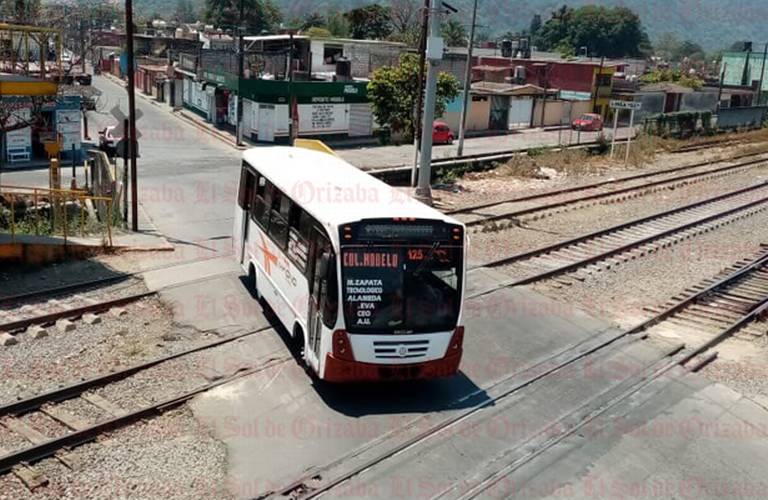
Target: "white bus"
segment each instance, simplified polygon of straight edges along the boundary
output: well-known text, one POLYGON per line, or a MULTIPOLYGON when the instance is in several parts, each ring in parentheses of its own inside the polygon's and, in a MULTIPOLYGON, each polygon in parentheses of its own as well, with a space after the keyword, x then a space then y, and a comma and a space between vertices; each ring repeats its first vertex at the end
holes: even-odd
POLYGON ((321 379, 336 382, 446 377, 457 373, 462 354, 464 329, 462 315, 466 266, 466 238, 464 225, 409 197, 329 153, 289 147, 256 148, 244 153, 234 228, 235 253, 256 296, 263 299, 275 313, 299 349, 304 361, 321 379))

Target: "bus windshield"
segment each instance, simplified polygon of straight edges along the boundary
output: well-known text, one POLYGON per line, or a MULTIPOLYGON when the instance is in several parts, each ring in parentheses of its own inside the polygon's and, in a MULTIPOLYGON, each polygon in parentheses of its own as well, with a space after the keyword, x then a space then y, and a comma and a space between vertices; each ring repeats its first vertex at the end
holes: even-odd
POLYGON ((433 333, 453 330, 456 326, 461 304, 461 291, 463 271, 463 246, 454 242, 447 241, 434 243, 349 245, 342 248, 342 272, 344 312, 347 330, 351 333, 388 334, 433 333))

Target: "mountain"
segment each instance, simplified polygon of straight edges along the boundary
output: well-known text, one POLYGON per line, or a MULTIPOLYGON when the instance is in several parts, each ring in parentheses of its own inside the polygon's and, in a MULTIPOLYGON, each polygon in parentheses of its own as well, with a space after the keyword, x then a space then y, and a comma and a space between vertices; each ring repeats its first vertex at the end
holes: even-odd
MULTIPOLYGON (((705 49, 714 50, 729 47, 734 41, 753 40, 757 51, 766 40, 765 20, 768 13, 768 2, 762 0, 568 0, 479 0, 479 24, 492 33, 496 34, 527 28, 534 14, 541 14, 545 21, 554 9, 564 4, 574 7, 590 4, 613 6, 626 6, 638 13, 652 40, 656 40, 661 33, 674 32, 681 40, 690 39, 702 45, 705 49)), ((283 11, 286 19, 301 17, 313 12, 324 13, 335 10, 343 11, 375 2, 363 0, 273 0, 283 11)), ((173 12, 177 3, 173 0, 136 0, 136 10, 147 15, 156 12, 163 14, 173 12)), ((448 0, 449 3, 462 11, 456 16, 463 22, 468 22, 473 0, 448 0)), ((203 0, 196 0, 195 5, 201 5, 203 0)), ((386 0, 378 2, 386 4, 386 0)))

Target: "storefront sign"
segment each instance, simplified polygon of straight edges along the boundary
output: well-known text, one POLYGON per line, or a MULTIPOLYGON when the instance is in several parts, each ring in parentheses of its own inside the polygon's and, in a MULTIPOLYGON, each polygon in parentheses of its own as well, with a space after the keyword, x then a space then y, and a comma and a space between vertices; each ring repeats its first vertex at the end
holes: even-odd
POLYGON ((57 132, 61 135, 62 141, 62 152, 70 151, 73 147, 79 151, 81 147, 81 110, 59 110, 57 113, 57 132))

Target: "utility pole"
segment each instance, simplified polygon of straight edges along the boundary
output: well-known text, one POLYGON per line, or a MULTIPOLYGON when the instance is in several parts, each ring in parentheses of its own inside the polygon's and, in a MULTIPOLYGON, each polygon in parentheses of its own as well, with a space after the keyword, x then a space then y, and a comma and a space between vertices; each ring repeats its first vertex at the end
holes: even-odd
POLYGON ((471 87, 472 63, 477 14, 478 0, 474 0, 473 10, 469 41, 464 84, 464 90, 461 113, 461 117, 458 148, 457 154, 460 158, 463 154, 466 127, 466 122, 469 104, 469 99, 471 87))
POLYGON ((718 92, 717 105, 716 109, 718 113, 719 112, 721 104, 723 85, 726 72, 727 68, 727 62, 723 62, 723 66, 718 87, 718 92))
POLYGON ((419 49, 419 69, 417 99, 417 103, 414 112, 414 161, 411 178, 411 187, 416 187, 418 172, 419 149, 419 142, 421 138, 421 120, 423 105, 423 90, 425 73, 426 47, 428 32, 428 24, 430 16, 430 0, 425 0, 423 9, 419 49))
POLYGON ((237 113, 236 128, 236 145, 240 147, 243 143, 243 108, 242 87, 241 82, 244 77, 244 60, 245 56, 244 37, 244 0, 240 0, 239 7, 239 18, 240 24, 238 27, 239 34, 238 39, 238 81, 236 115, 237 113))
POLYGON ((766 59, 768 56, 768 43, 766 43, 764 51, 761 71, 757 96, 758 94, 758 100, 757 105, 760 106, 762 101, 762 91, 764 79, 764 75, 766 64, 766 59))
POLYGON ((293 82, 294 78, 294 33, 292 29, 289 36, 290 41, 289 56, 289 100, 290 110, 289 108, 290 118, 290 133, 289 135, 290 145, 293 146, 298 136, 299 129, 298 105, 294 90, 293 82))
POLYGON ((428 66, 427 71, 426 89, 424 107, 418 185, 416 192, 416 197, 431 204, 431 179, 432 135, 431 131, 435 113, 437 86, 437 65, 443 56, 444 44, 440 32, 440 22, 439 9, 435 6, 439 4, 440 0, 430 0, 429 35, 427 39, 426 56, 428 66))
POLYGON ((132 220, 132 229, 134 232, 138 231, 138 200, 136 147, 137 143, 136 122, 135 87, 134 62, 134 37, 133 14, 133 4, 132 0, 126 0, 126 27, 127 49, 128 94, 129 110, 128 152, 129 152, 131 176, 132 220))

